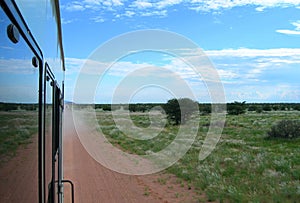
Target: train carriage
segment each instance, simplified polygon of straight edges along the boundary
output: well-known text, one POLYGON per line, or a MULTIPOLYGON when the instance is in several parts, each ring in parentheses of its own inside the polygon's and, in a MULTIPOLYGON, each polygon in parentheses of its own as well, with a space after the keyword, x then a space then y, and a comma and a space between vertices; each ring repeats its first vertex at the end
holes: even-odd
POLYGON ((63 184, 72 182, 63 179, 62 156, 62 116, 64 105, 64 75, 65 70, 60 13, 58 0, 23 1, 19 0, 1 0, 0 19, 0 142, 0 202, 63 202, 63 184))

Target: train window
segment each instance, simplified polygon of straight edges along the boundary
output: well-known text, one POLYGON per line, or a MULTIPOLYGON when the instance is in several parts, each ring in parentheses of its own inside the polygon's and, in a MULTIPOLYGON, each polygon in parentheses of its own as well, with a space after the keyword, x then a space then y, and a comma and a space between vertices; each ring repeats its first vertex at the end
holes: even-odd
POLYGON ((39 68, 35 68, 32 64, 32 58, 35 56, 22 37, 17 40, 17 35, 13 35, 9 36, 9 34, 17 34, 18 30, 10 21, 2 9, 0 9, 0 102, 0 202, 38 202, 38 114, 39 116, 38 106, 39 68))
POLYGON ((22 0, 16 0, 16 4, 17 4, 23 16, 35 38, 39 44, 46 52, 43 53, 46 61, 49 65, 59 84, 61 84, 63 78, 61 62, 60 57, 60 50, 57 48, 58 46, 57 24, 53 7, 53 2, 55 1, 49 0, 42 0, 31 2, 26 1, 22 0))

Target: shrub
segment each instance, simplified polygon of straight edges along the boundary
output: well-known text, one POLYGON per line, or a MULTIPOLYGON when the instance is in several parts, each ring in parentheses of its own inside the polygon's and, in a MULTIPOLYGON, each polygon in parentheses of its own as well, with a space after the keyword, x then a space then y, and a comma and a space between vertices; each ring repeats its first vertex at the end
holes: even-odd
POLYGON ((210 114, 211 112, 211 104, 199 104, 199 111, 204 115, 210 114))
POLYGON ((295 104, 293 107, 294 110, 300 111, 300 105, 299 104, 295 104))
POLYGON ((265 105, 262 107, 263 111, 271 111, 272 109, 270 105, 265 105))
POLYGON ((277 123, 278 124, 273 125, 270 131, 268 131, 268 137, 271 138, 286 138, 288 139, 300 137, 300 120, 283 120, 277 123))
POLYGON ((227 111, 229 115, 237 115, 244 114, 246 111, 246 104, 245 100, 244 102, 240 102, 234 101, 236 102, 227 104, 227 111))
POLYGON ((248 106, 248 111, 256 111, 258 107, 257 105, 252 105, 248 106))
POLYGON ((256 113, 262 113, 263 111, 262 107, 260 105, 258 108, 257 106, 256 113))

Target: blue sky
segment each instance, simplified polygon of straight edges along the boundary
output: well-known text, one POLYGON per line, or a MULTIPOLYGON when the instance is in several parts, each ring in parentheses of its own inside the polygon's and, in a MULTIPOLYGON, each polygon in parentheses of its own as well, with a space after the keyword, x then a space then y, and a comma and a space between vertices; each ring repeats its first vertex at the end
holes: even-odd
MULTIPOLYGON (((227 102, 237 101, 258 102, 299 102, 300 96, 300 0, 271 0, 267 1, 253 0, 194 0, 190 1, 176 0, 151 1, 143 0, 132 1, 122 0, 112 0, 108 1, 92 0, 75 1, 71 0, 61 0, 61 11, 63 26, 63 36, 67 67, 66 78, 66 100, 73 100, 74 85, 81 68, 85 62, 90 61, 90 56, 95 50, 108 41, 122 34, 143 29, 156 29, 174 32, 191 40, 201 48, 208 57, 218 72, 224 87, 227 102)), ((193 74, 182 62, 179 66, 176 57, 161 53, 148 52, 128 55, 120 60, 106 72, 99 84, 95 93, 95 103, 108 103, 113 100, 114 94, 122 84, 122 93, 132 96, 117 99, 116 102, 164 102, 175 95, 166 88, 158 88, 163 85, 147 87, 135 92, 122 81, 128 81, 129 77, 133 82, 146 77, 156 83, 168 86, 168 81, 174 89, 180 89, 180 84, 176 85, 176 77, 186 81, 198 102, 210 102, 209 93, 200 77, 197 83, 193 74), (149 66, 158 68, 161 73, 151 72, 151 67, 141 76, 138 70, 149 66), (167 77, 156 77, 161 74, 167 77), (163 79, 164 83, 160 83, 163 79)), ((182 97, 188 96, 184 90, 178 92, 177 96, 182 97)), ((95 74, 98 68, 94 68, 95 74)))

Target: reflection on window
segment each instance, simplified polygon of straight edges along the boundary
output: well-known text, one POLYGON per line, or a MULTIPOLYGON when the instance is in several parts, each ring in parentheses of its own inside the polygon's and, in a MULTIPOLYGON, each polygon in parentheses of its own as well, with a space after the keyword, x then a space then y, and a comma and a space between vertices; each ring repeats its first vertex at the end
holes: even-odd
POLYGON ((21 37, 18 43, 11 42, 7 36, 6 29, 11 23, 2 10, 0 8, 0 100, 0 202, 37 202, 38 194, 38 185, 37 181, 38 171, 38 145, 37 143, 38 137, 37 133, 38 129, 38 78, 39 70, 32 66, 31 60, 34 55, 30 50, 27 45, 21 37))

